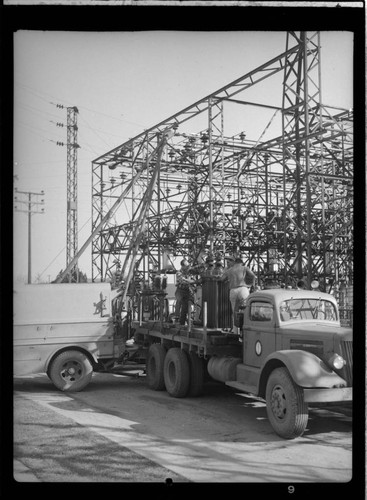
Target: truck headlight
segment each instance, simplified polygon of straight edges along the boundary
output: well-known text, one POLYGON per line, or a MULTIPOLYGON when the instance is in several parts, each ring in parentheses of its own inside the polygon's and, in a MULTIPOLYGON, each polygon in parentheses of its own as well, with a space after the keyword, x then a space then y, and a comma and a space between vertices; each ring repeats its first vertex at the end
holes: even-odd
POLYGON ((346 364, 346 362, 343 358, 343 357, 336 353, 334 353, 329 359, 328 361, 330 365, 334 368, 339 370, 340 369, 346 364))

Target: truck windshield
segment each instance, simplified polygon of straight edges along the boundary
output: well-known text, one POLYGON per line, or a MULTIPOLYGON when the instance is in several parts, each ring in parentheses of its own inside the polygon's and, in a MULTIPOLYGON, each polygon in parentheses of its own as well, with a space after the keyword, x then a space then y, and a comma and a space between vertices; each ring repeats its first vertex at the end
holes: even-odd
POLYGON ((285 300, 280 305, 280 319, 285 322, 288 321, 309 319, 327 321, 336 321, 338 320, 336 308, 332 302, 320 299, 305 298, 285 300))

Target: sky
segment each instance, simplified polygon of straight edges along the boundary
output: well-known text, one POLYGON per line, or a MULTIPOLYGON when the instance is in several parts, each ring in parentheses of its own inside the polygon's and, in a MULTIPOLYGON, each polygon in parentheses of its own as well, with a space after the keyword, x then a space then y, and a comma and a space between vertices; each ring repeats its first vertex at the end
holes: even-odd
MULTIPOLYGON (((286 47, 286 32, 256 31, 187 32, 183 31, 70 32, 18 30, 14 35, 14 186, 20 191, 44 192, 44 214, 33 214, 31 220, 32 242, 32 281, 38 279, 45 282, 55 279, 58 272, 66 267, 66 192, 67 165, 66 146, 57 146, 57 142, 66 142, 66 106, 78 107, 78 154, 77 158, 78 180, 78 242, 80 248, 91 234, 91 161, 128 140, 284 52, 286 47), (63 122, 65 127, 56 126, 63 122)), ((321 32, 321 78, 322 102, 327 105, 350 109, 353 105, 353 33, 340 31, 321 32)), ((28 218, 26 213, 13 210, 13 241, 14 247, 13 272, 15 281, 26 281, 28 269, 28 218)), ((266 88, 256 85, 248 96, 243 93, 240 97, 277 106, 281 106, 282 90, 280 83, 266 88)), ((237 133, 245 127, 249 139, 258 140, 267 124, 268 118, 257 113, 257 119, 245 117, 238 119, 233 125, 237 133)), ((79 269, 92 278, 90 245, 79 260, 79 269)))

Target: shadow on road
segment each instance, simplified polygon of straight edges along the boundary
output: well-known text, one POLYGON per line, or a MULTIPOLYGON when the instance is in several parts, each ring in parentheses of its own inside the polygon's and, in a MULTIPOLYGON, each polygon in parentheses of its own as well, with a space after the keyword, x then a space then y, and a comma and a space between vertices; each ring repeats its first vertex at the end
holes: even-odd
MULTIPOLYGON (((167 424, 172 426, 172 422, 177 422, 178 415, 183 422, 187 413, 198 416, 198 428, 201 420, 205 426, 205 420, 212 418, 213 412, 217 414, 219 422, 229 417, 240 423, 237 433, 229 432, 226 439, 236 442, 250 443, 265 441, 284 442, 284 440, 275 434, 268 421, 265 401, 239 393, 219 382, 209 381, 204 384, 204 392, 202 396, 193 398, 172 398, 166 391, 152 391, 147 388, 145 376, 135 377, 122 377, 117 374, 95 374, 90 384, 80 393, 62 393, 55 388, 47 376, 43 374, 38 374, 28 378, 16 378, 14 382, 14 390, 26 393, 53 393, 60 396, 64 394, 68 400, 59 399, 49 404, 57 408, 72 411, 83 408, 93 408, 93 411, 117 416, 121 416, 123 411, 123 416, 136 420, 137 416, 132 410, 129 414, 129 405, 109 404, 111 399, 115 400, 115 390, 121 391, 121 404, 126 396, 143 401, 145 405, 149 402, 149 412, 158 412, 164 410, 167 424), (91 401, 89 398, 87 403, 83 403, 84 397, 89 397, 93 394, 102 394, 91 401), (246 421, 257 431, 253 432, 245 432, 246 421), (225 414, 225 410, 230 410, 230 416, 225 414)), ((310 406, 308 428, 300 439, 315 437, 321 440, 323 434, 328 435, 332 433, 352 433, 352 406, 348 404, 310 406)), ((185 428, 185 435, 188 439, 197 437, 197 432, 190 428, 185 428)), ((136 423, 135 429, 139 428, 140 423, 136 423)), ((142 426, 145 419, 141 416, 142 426)))

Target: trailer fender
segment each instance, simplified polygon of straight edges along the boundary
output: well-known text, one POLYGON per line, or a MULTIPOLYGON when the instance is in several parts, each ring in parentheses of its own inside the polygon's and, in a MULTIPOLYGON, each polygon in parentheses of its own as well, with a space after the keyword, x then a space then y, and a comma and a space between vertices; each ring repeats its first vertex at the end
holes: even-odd
POLYGON ((98 360, 96 356, 93 352, 93 350, 91 350, 82 346, 78 345, 73 345, 71 344, 66 347, 60 348, 51 353, 46 361, 45 366, 45 372, 48 373, 49 371, 50 366, 53 360, 60 354, 65 351, 70 350, 75 351, 79 351, 86 355, 87 357, 90 361, 93 367, 98 365, 98 360))
POLYGON ((304 388, 323 388, 344 387, 347 385, 345 380, 343 379, 329 367, 318 357, 312 353, 301 350, 284 350, 272 353, 266 359, 261 372, 259 387, 259 394, 264 393, 267 380, 270 374, 275 368, 283 365, 287 368, 291 376, 296 384, 304 388))

